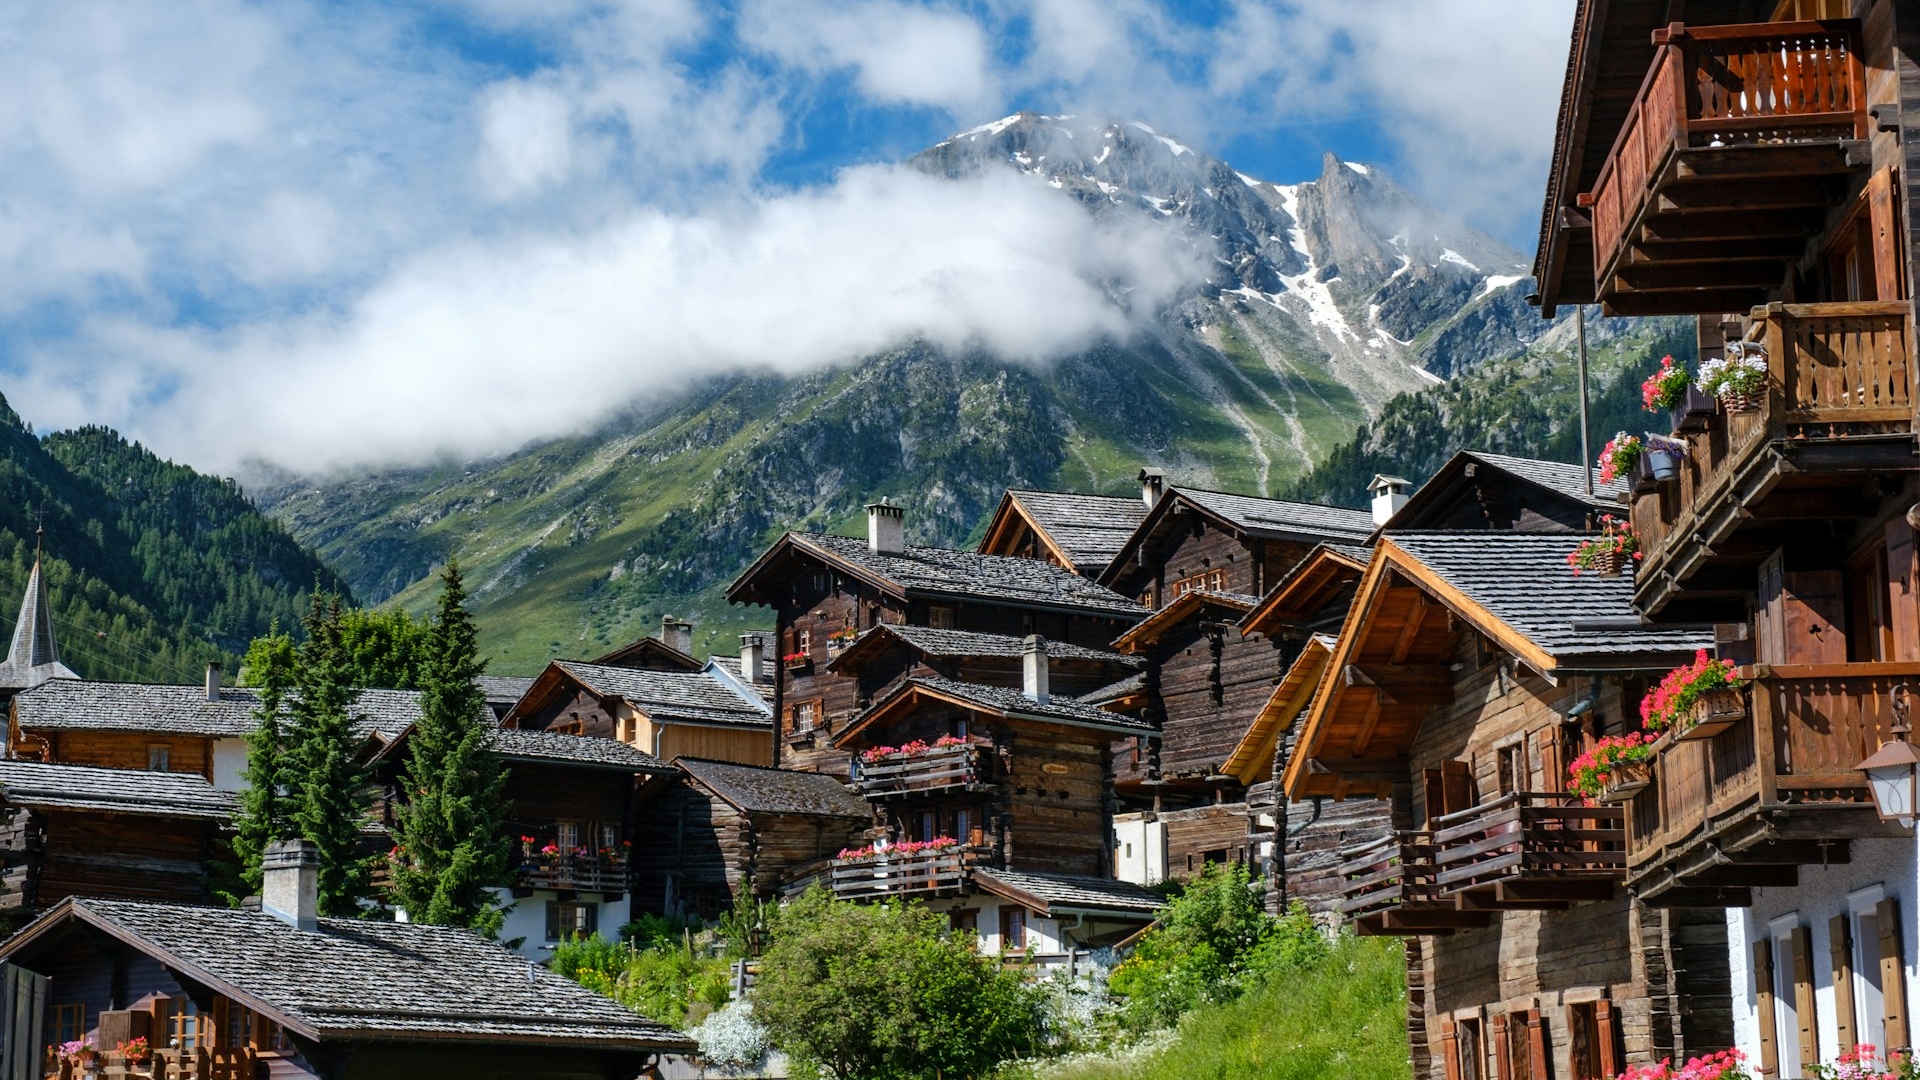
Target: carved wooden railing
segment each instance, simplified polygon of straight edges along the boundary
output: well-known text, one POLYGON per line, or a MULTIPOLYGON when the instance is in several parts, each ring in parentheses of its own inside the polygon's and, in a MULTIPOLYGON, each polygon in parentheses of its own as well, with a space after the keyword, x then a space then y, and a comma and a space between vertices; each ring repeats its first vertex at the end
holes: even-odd
POLYGON ((1435 882, 1445 894, 1511 881, 1608 878, 1624 876, 1626 843, 1623 808, 1615 805, 1590 805, 1580 796, 1561 793, 1516 792, 1502 795, 1475 807, 1434 819, 1435 882))
POLYGON ((1672 490, 1645 494, 1635 498, 1631 517, 1645 555, 1642 579, 1664 570, 1672 560, 1665 544, 1669 536, 1680 537, 1682 547, 1697 549, 1695 537, 1703 520, 1723 512, 1745 470, 1769 441, 1912 433, 1916 398, 1911 358, 1911 304, 1897 301, 1767 305, 1752 309, 1744 339, 1765 346, 1769 368, 1768 390, 1759 412, 1720 412, 1704 432, 1690 436, 1672 490))
POLYGON ((975 744, 932 748, 910 755, 890 755, 875 762, 856 762, 853 786, 861 795, 875 800, 949 791, 956 788, 972 789, 992 782, 991 745, 975 744))
POLYGON ((628 884, 628 859, 625 852, 608 851, 542 856, 537 853, 525 859, 515 874, 516 884, 523 888, 585 891, 624 892, 628 884))
POLYGON ((1596 278, 1603 278, 1617 258, 1628 231, 1675 148, 1774 144, 1867 138, 1863 63, 1859 57, 1859 24, 1851 19, 1701 27, 1674 26, 1655 34, 1656 55, 1591 191, 1579 200, 1591 210, 1596 278))
POLYGON ((983 854, 964 845, 903 855, 888 851, 836 861, 830 873, 830 884, 835 895, 842 900, 870 900, 913 895, 933 894, 958 889, 964 884, 971 868, 983 854))
MULTIPOLYGON (((1747 718, 1709 739, 1666 741, 1659 748, 1651 787, 1634 799, 1628 829, 1630 858, 1634 871, 1721 831, 1745 816, 1820 807, 1870 808, 1872 795, 1855 766, 1892 737, 1892 689, 1903 682, 1920 688, 1920 662, 1782 666, 1755 665, 1741 670, 1749 678, 1747 718)), ((1848 839, 1837 831, 1830 839, 1848 839)))
POLYGON ((1434 882, 1433 833, 1426 831, 1411 830, 1396 832, 1359 845, 1341 849, 1338 873, 1345 883, 1341 912, 1351 918, 1392 910, 1406 905, 1440 901, 1441 895, 1434 882))

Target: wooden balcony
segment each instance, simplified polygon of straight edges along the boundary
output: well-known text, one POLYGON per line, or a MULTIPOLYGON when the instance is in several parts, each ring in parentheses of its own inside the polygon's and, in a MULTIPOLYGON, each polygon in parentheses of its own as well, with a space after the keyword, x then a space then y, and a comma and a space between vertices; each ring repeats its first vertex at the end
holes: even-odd
POLYGON ((1561 793, 1514 792, 1434 820, 1434 882, 1462 910, 1561 909, 1575 902, 1610 898, 1625 876, 1626 844, 1623 807, 1612 805, 1590 805, 1580 796, 1561 793))
POLYGON ((1339 908, 1360 935, 1391 936, 1448 935, 1459 929, 1490 926, 1491 916, 1483 912, 1461 912, 1452 898, 1444 895, 1435 881, 1433 833, 1425 831, 1401 831, 1340 851, 1340 876, 1346 881, 1345 898, 1339 908))
POLYGON ((1797 866, 1846 863, 1852 839, 1906 836, 1908 831, 1878 820, 1864 777, 1853 768, 1892 736, 1891 689, 1901 683, 1920 684, 1920 662, 1783 667, 1755 666, 1742 672, 1750 677, 1747 718, 1708 740, 1665 741, 1658 748, 1651 786, 1628 804, 1628 883, 1641 899, 1656 906, 1746 906, 1753 887, 1797 884, 1797 866))
POLYGON ((829 875, 830 886, 836 897, 845 900, 868 901, 902 897, 930 897, 958 892, 965 885, 972 866, 981 859, 983 853, 973 848, 957 846, 902 855, 889 851, 835 861, 829 875))
POLYGON ((1846 198, 1853 174, 1865 171, 1868 128, 1858 22, 1837 20, 1698 27, 1675 25, 1655 34, 1656 55, 1591 191, 1578 197, 1590 216, 1598 297, 1611 315, 1706 314, 1743 310, 1768 298, 1825 222, 1826 211, 1846 198))
POLYGON ((992 747, 985 743, 932 748, 915 754, 891 755, 872 762, 856 763, 853 784, 862 796, 874 800, 894 800, 964 791, 984 791, 993 788, 995 775, 992 747))
POLYGON ((628 859, 625 852, 608 851, 543 856, 537 852, 522 857, 523 861, 515 873, 514 884, 516 890, 546 890, 609 893, 623 893, 627 890, 628 872, 628 859))
POLYGON ((1773 304, 1752 309, 1744 339, 1765 345, 1771 373, 1766 399, 1758 412, 1716 414, 1704 432, 1689 435, 1676 480, 1635 498, 1631 518, 1646 553, 1637 573, 1635 605, 1647 614, 1704 621, 1741 621, 1757 581, 1757 568, 1794 527, 1871 513, 1873 501, 1860 495, 1862 486, 1872 475, 1914 470, 1915 398, 1909 304, 1903 301, 1794 305, 1773 304))

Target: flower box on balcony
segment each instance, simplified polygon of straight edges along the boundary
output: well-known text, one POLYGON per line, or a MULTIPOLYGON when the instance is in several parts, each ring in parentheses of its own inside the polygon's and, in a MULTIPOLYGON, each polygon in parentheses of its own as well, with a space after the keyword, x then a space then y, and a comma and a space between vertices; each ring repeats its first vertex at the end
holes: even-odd
POLYGON ((1685 390, 1683 399, 1679 405, 1670 410, 1674 434, 1702 433, 1707 431, 1718 411, 1717 399, 1693 383, 1689 383, 1685 390))
POLYGON ((1622 762, 1614 765, 1611 774, 1604 780, 1596 800, 1603 803, 1614 804, 1629 802, 1640 792, 1652 784, 1651 764, 1647 762, 1622 762))
POLYGON ((807 653, 795 653, 786 655, 782 659, 783 668, 790 672, 800 672, 810 669, 812 665, 811 655, 807 653))
POLYGON ((1719 734, 1746 717, 1745 695, 1741 690, 1728 688, 1705 691, 1693 705, 1690 722, 1675 733, 1675 738, 1680 741, 1709 739, 1719 734))

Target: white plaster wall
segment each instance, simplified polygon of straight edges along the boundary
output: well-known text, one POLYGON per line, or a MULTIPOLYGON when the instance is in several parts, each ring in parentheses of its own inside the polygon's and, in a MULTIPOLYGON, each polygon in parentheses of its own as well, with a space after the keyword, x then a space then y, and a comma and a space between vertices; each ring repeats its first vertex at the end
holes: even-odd
POLYGON ((1117 879, 1141 885, 1153 885, 1165 880, 1167 875, 1165 825, 1143 813, 1117 814, 1114 819, 1115 845, 1115 875, 1117 879))
MULTIPOLYGON (((528 897, 517 899, 506 888, 495 888, 490 890, 503 905, 508 905, 500 938, 503 943, 523 938, 517 952, 535 961, 544 961, 551 956, 555 942, 546 941, 546 904, 559 899, 558 893, 548 890, 538 890, 528 897)), ((617 901, 599 903, 597 936, 611 941, 618 940, 619 928, 631 919, 631 899, 625 898, 617 901)))
POLYGON ((245 740, 237 738, 221 738, 213 741, 213 771, 212 784, 217 791, 238 792, 246 787, 243 774, 247 763, 247 749, 245 740))
MULTIPOLYGON (((1801 866, 1798 887, 1755 888, 1753 907, 1727 909, 1736 1044, 1756 1063, 1759 1058, 1759 1022, 1751 961, 1753 942, 1769 933, 1769 923, 1792 912, 1810 930, 1821 1058, 1832 1062, 1840 1052, 1836 1021, 1829 919, 1849 910, 1848 895, 1876 885, 1898 902, 1902 928, 1903 963, 1910 1014, 1914 1003, 1920 1001, 1920 849, 1912 839, 1900 840, 1856 840, 1851 844, 1852 861, 1841 866, 1801 866)), ((1797 1050, 1791 1042, 1781 1039, 1781 1060, 1785 1067, 1797 1050)))

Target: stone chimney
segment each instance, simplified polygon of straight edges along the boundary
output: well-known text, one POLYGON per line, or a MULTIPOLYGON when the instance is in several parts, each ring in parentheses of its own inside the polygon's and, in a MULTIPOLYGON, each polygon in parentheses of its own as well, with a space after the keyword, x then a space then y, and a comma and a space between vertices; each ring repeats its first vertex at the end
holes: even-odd
POLYGON ((892 504, 885 498, 866 506, 868 518, 868 543, 872 554, 899 555, 905 553, 904 528, 904 508, 892 504))
POLYGON ((317 880, 319 865, 318 848, 312 841, 301 839, 276 841, 268 845, 263 856, 263 880, 261 905, 264 912, 302 930, 311 931, 317 927, 317 880))
POLYGON ((1029 699, 1044 705, 1050 701, 1049 684, 1049 662, 1045 639, 1038 635, 1028 635, 1023 642, 1023 680, 1022 693, 1029 699))
POLYGON ((1382 474, 1376 474, 1366 489, 1372 497, 1372 517, 1376 526, 1384 526, 1409 500, 1408 490, 1411 486, 1409 481, 1401 477, 1382 474))
POLYGON ((761 679, 763 670, 765 647, 764 639, 760 633, 747 633, 740 636, 740 669, 742 679, 752 685, 761 679))
POLYGON ((210 662, 206 665, 205 680, 206 701, 211 702, 217 702, 221 701, 222 685, 222 665, 218 662, 210 662))
POLYGON ((1155 507, 1165 493, 1165 479, 1163 470, 1152 468, 1141 468, 1138 475, 1142 501, 1146 509, 1150 511, 1155 507))
POLYGON ((693 647, 693 623, 669 615, 663 615, 659 639, 672 648, 691 656, 693 647))

